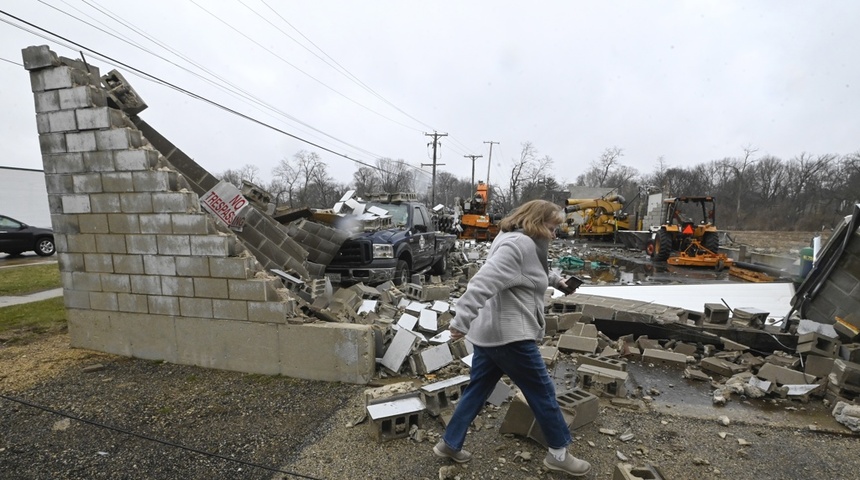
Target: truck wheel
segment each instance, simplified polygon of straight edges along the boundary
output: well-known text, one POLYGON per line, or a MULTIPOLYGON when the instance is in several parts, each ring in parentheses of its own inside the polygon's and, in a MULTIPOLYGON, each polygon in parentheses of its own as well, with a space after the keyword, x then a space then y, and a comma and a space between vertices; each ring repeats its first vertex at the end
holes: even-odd
POLYGON ((449 252, 445 251, 438 261, 433 265, 431 269, 431 273, 435 275, 443 275, 447 272, 448 266, 448 258, 449 252))
POLYGON ((671 234, 665 230, 661 230, 657 232, 656 238, 654 244, 654 249, 653 260, 664 262, 669 258, 672 250, 672 241, 671 234))
POLYGON ((396 265, 394 278, 393 281, 396 286, 404 285, 409 282, 410 275, 409 274, 409 265, 405 260, 399 259, 396 265))

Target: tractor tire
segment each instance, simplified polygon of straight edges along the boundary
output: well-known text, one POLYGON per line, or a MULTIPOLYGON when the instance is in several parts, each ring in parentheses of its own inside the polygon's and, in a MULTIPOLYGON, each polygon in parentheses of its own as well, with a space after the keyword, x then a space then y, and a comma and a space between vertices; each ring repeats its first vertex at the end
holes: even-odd
POLYGON ((704 232, 702 239, 702 245, 713 253, 717 255, 719 248, 719 237, 717 232, 704 232))
POLYGON ((403 259, 399 259, 396 265, 394 277, 393 282, 395 286, 399 286, 404 285, 409 282, 410 276, 409 268, 409 264, 403 259))
POLYGON ((654 244, 654 253, 652 258, 656 261, 665 262, 669 257, 672 251, 672 238, 670 233, 665 230, 661 230, 657 232, 654 244))

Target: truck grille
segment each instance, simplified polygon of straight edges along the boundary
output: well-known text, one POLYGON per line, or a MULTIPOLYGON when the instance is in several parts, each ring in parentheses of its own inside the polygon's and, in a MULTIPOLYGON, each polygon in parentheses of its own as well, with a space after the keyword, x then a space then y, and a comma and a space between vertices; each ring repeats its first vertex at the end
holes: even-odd
POLYGON ((343 243, 337 254, 333 263, 338 264, 357 264, 359 265, 368 263, 372 260, 371 242, 363 241, 348 240, 343 243))

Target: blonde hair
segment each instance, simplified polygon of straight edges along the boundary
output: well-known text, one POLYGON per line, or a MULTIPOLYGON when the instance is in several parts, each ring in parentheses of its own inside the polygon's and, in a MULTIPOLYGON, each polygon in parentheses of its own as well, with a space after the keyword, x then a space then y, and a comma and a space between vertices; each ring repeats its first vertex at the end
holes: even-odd
POLYGON ((504 232, 509 232, 518 229, 522 229, 525 234, 533 238, 553 238, 553 232, 545 225, 548 223, 560 224, 564 222, 564 217, 561 207, 555 204, 545 200, 532 200, 518 207, 500 222, 500 230, 504 232))

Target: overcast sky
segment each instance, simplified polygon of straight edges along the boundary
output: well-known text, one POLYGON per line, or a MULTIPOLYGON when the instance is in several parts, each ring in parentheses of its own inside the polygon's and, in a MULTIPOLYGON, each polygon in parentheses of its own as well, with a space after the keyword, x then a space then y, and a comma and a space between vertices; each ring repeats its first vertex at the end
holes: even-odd
MULTIPOLYGON (((805 1, 439 1, 433 2, 399 1, 156 0, 143 2, 108 2, 104 0, 0 1, 1 10, 114 59, 287 132, 368 164, 378 157, 401 159, 417 168, 431 162, 428 133, 442 132, 440 168, 468 180, 473 162, 463 155, 483 155, 475 161, 476 179, 486 179, 489 141, 494 141, 490 181, 503 183, 524 141, 555 161, 552 176, 563 183, 573 181, 609 146, 623 149, 622 163, 644 173, 652 173, 660 156, 670 166, 683 166, 741 155, 747 145, 787 161, 798 154, 845 154, 860 151, 860 64, 858 60, 860 4, 857 0, 805 1)), ((279 161, 303 150, 319 152, 338 181, 349 182, 358 164, 174 91, 85 50, 86 59, 104 73, 116 67, 150 106, 140 116, 214 174, 247 164, 257 165, 265 180, 279 161)), ((46 44, 62 56, 79 57, 81 48, 0 23, 0 142, 4 146, 0 166, 42 169, 29 78, 20 63, 22 47, 46 44)), ((24 25, 1 13, 0 20, 24 25)))

